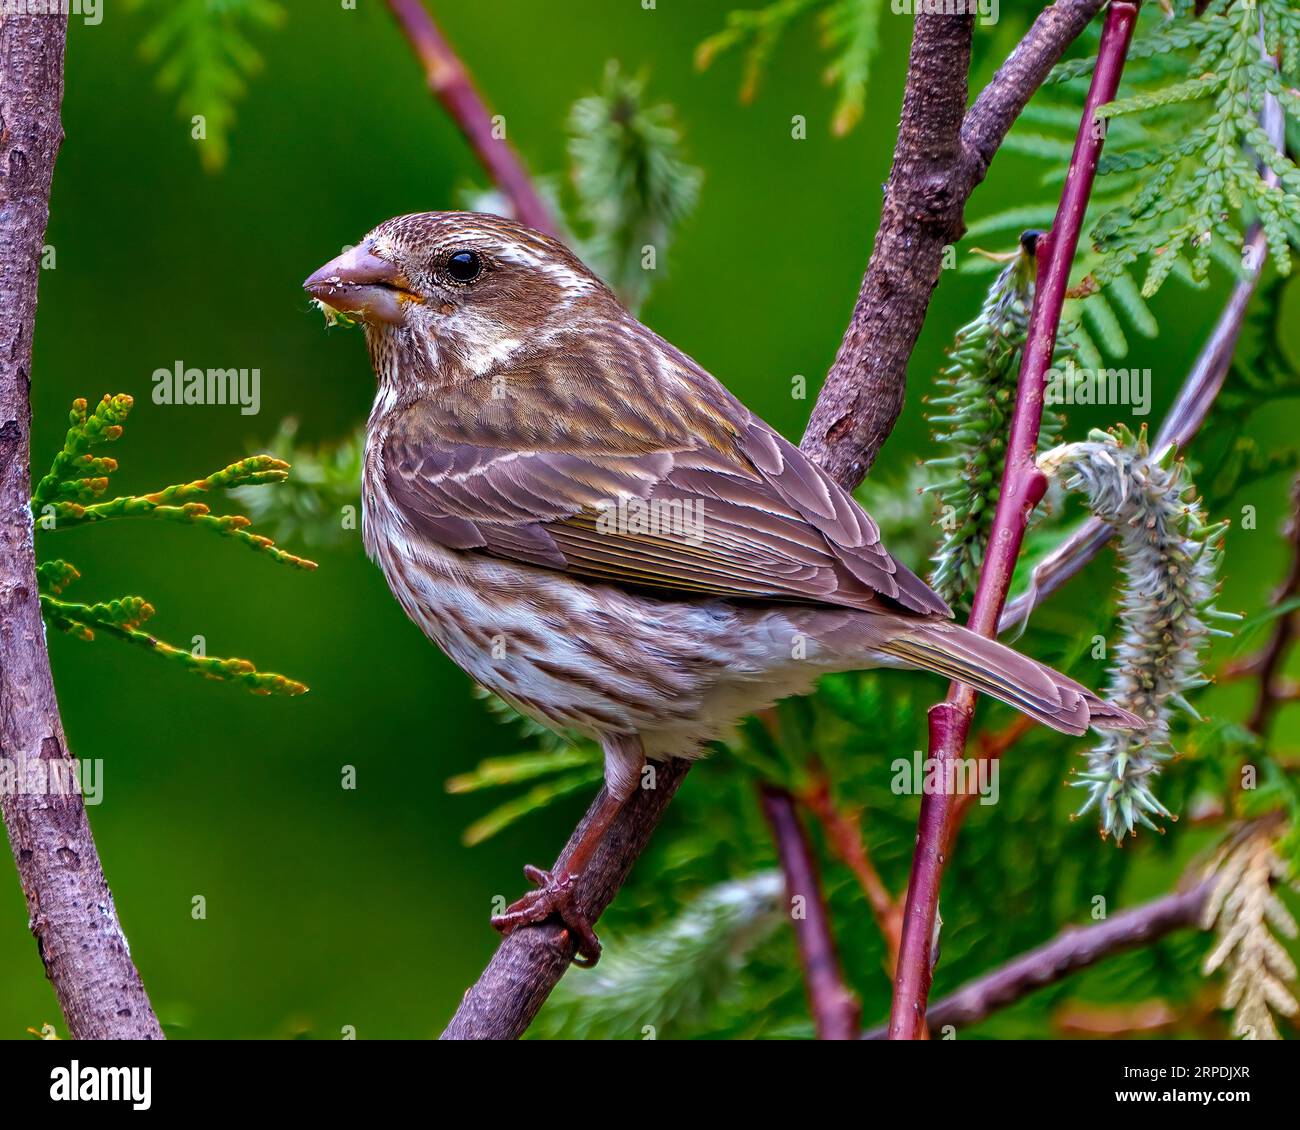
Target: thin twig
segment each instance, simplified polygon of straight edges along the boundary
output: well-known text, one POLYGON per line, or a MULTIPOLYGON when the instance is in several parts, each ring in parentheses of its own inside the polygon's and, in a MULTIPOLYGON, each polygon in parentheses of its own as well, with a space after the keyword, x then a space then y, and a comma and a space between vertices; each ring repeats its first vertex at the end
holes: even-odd
MULTIPOLYGON (((1149 945, 1176 930, 1196 927, 1206 898, 1215 879, 1211 875, 1185 890, 1174 892, 1090 926, 1069 928, 1047 943, 1021 955, 999 968, 983 975, 930 1006, 926 1019, 930 1032, 937 1034, 947 1026, 969 1026, 1045 987, 1114 954, 1149 945)), ((864 1039, 886 1039, 890 1031, 888 1025, 867 1032, 864 1039)))
POLYGON ((825 773, 818 771, 809 787, 800 792, 799 799, 822 825, 832 849, 854 874, 870 906, 887 948, 887 969, 891 979, 896 965, 901 934, 902 908, 888 890, 869 857, 856 816, 843 813, 836 807, 830 792, 830 783, 825 773))
POLYGON ((760 789, 761 807, 771 830, 791 905, 792 918, 817 1039, 846 1040, 856 1039, 859 1032, 860 1010, 857 1001, 844 982, 815 861, 797 812, 794 798, 788 791, 764 784, 760 789))
POLYGON ((60 122, 67 16, 0 14, 0 495, 0 783, 0 805, 39 951, 73 1039, 162 1038, 162 1033, 128 949, 94 843, 79 788, 70 787, 77 765, 67 747, 50 669, 35 573, 29 468, 31 351, 40 255, 48 219, 52 172, 63 135, 60 122))
POLYGON ((506 139, 504 132, 495 127, 492 114, 474 85, 466 68, 448 43, 421 0, 388 0, 389 7, 425 71, 429 88, 459 127, 490 177, 511 203, 515 220, 550 235, 557 230, 550 212, 539 196, 520 158, 506 139))
MULTIPOLYGON (((1047 484, 1035 461, 1043 409, 1045 373, 1051 364, 1072 265, 1103 142, 1103 131, 1095 128, 1097 109, 1114 98, 1137 16, 1137 4, 1115 0, 1108 10, 1096 65, 1057 213, 1051 230, 1037 240, 1038 275, 1010 431, 1005 468, 988 547, 981 570, 968 627, 986 636, 994 636, 1029 519, 1047 484)), ((926 1036, 925 1011, 931 980, 939 893, 956 807, 957 797, 942 790, 923 796, 905 912, 902 942, 890 1020, 890 1038, 914 1039, 926 1036)), ((929 712, 930 754, 941 766, 963 756, 975 703, 974 689, 954 682, 946 699, 929 712)))
MULTIPOLYGON (((1287 698, 1287 686, 1278 678, 1283 662, 1297 635, 1297 620, 1294 610, 1279 616, 1268 641, 1257 658, 1255 670, 1259 682, 1256 700, 1246 725, 1255 734, 1265 738, 1275 712, 1287 698)), ((1286 575, 1274 594, 1272 604, 1276 607, 1300 594, 1300 477, 1296 477, 1292 487, 1291 497, 1292 511, 1285 529, 1290 557, 1286 575)))

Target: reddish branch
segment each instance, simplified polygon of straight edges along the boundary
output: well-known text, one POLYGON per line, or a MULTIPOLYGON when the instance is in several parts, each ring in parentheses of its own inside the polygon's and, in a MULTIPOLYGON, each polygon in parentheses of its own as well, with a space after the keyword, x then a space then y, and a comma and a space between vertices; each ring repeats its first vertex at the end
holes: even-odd
MULTIPOLYGON (((892 429, 903 403, 907 361, 918 336, 941 265, 944 247, 961 235, 964 205, 1014 121, 1059 58, 1103 5, 1104 0, 1060 0, 1044 10, 969 112, 965 112, 972 19, 923 13, 916 18, 898 140, 883 215, 854 312, 805 434, 802 447, 847 488, 858 485, 892 429)), ((556 926, 522 928, 504 940, 484 972, 468 992, 442 1038, 515 1038, 522 1034, 572 959, 572 945, 556 926)), ((586 869, 577 900, 591 922, 606 908, 649 839, 689 764, 675 760, 661 769, 659 789, 641 793, 623 809, 597 857, 586 869)), ((416 0, 388 0, 405 28, 432 25, 416 0)), ((468 132, 465 101, 442 102, 468 132)))
POLYGON ((901 934, 902 908, 888 890, 868 855, 856 814, 844 814, 836 807, 830 793, 829 779, 819 771, 811 785, 800 793, 799 800, 812 812, 824 829, 832 849, 854 874, 870 906, 887 948, 887 967, 891 978, 896 965, 901 934))
MULTIPOLYGON (((1038 274, 998 502, 968 626, 986 636, 995 635, 1030 514, 1044 493, 1046 482, 1036 463, 1046 373, 1052 360, 1070 272, 1105 135, 1097 126, 1096 109, 1114 99, 1137 14, 1137 4, 1113 1, 1108 10, 1097 61, 1062 196, 1051 230, 1037 240, 1038 274)), ((940 886, 958 798, 942 791, 922 797, 918 837, 906 903, 901 950, 890 1020, 890 1038, 921 1039, 926 1035, 925 1012, 933 972, 931 963, 940 886)), ((945 701, 932 708, 929 715, 930 754, 941 766, 963 756, 975 703, 975 692, 963 684, 953 684, 945 701)))
MULTIPOLYGON (((1197 927, 1205 901, 1214 878, 1201 879, 1191 887, 1164 896, 1090 926, 1068 929, 1047 943, 974 980, 933 1005, 925 1016, 930 1032, 937 1033, 946 1026, 969 1026, 986 1018, 994 1012, 1107 957, 1132 949, 1146 946, 1177 930, 1197 927)), ((867 1033, 865 1039, 886 1039, 893 1022, 867 1033)))
POLYGON ((538 194, 522 162, 501 131, 496 130, 491 113, 473 83, 467 70, 453 50, 420 0, 388 0, 389 7, 425 71, 429 88, 461 130, 488 174, 510 202, 515 218, 529 227, 554 235, 556 229, 550 213, 538 194))
POLYGON ((814 857, 798 815, 793 796, 785 790, 763 785, 760 791, 761 806, 772 833, 791 906, 793 923, 817 1038, 825 1040, 849 1040, 858 1038, 860 1013, 858 1003, 844 982, 814 857))
MULTIPOLYGON (((1252 666, 1252 672, 1258 679, 1258 693, 1246 726, 1254 733, 1265 738, 1274 715, 1281 704, 1290 698, 1292 689, 1279 678, 1284 660, 1297 635, 1297 616, 1292 609, 1279 616, 1268 641, 1252 666)), ((1300 476, 1293 483, 1291 496, 1292 510, 1286 529, 1289 553, 1289 561, 1286 575, 1274 594, 1272 605, 1278 607, 1300 595, 1300 476)))
POLYGON ((29 469, 31 353, 40 258, 47 223, 53 167, 63 136, 60 121, 67 16, 0 14, 0 783, 0 805, 38 948, 73 1039, 163 1037, 130 954, 100 863, 79 791, 49 787, 50 780, 72 781, 75 762, 67 747, 51 675, 35 575, 29 469))

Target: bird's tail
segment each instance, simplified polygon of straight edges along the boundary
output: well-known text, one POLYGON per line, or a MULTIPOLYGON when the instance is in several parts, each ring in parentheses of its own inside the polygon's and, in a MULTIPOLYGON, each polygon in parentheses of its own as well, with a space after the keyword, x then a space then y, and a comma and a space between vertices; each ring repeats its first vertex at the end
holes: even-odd
POLYGON ((950 621, 901 621, 897 631, 875 649, 905 663, 965 683, 1018 709, 1038 721, 1066 734, 1083 735, 1090 726, 1102 729, 1145 729, 1145 723, 1137 716, 1103 700, 1082 685, 1000 643, 976 634, 950 621))

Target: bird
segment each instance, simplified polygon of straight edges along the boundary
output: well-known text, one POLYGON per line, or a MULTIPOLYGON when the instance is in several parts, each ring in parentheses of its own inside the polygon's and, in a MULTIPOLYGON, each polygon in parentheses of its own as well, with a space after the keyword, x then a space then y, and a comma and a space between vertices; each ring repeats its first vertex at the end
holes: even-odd
POLYGON ((595 964, 601 943, 574 900, 578 880, 622 805, 641 787, 647 761, 698 757, 743 719, 788 696, 807 693, 821 674, 879 666, 915 667, 970 685, 1064 734, 1081 735, 1090 728, 1142 729, 1142 720, 1039 662, 956 624, 944 599, 885 549, 877 524, 845 489, 690 357, 639 321, 595 273, 558 239, 492 214, 436 211, 390 218, 307 278, 303 287, 328 317, 361 322, 377 389, 366 430, 362 477, 363 541, 407 616, 476 682, 546 728, 594 740, 604 752, 605 789, 563 871, 524 868, 536 887, 491 920, 504 933, 557 916, 572 935, 578 964, 595 964))

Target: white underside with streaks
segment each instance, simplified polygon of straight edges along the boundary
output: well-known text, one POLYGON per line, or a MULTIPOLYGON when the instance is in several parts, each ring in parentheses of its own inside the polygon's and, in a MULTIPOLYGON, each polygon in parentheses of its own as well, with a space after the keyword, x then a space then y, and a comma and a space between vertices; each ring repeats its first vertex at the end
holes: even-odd
POLYGON ((613 735, 639 735, 648 758, 699 757, 708 741, 726 737, 740 718, 789 695, 805 693, 824 671, 864 666, 864 656, 819 658, 814 641, 801 642, 798 610, 740 608, 723 601, 661 601, 618 588, 434 545, 412 530, 386 494, 381 466, 372 465, 383 445, 369 443, 363 505, 365 545, 409 617, 455 662, 478 682, 545 726, 575 731, 600 741, 613 735))

